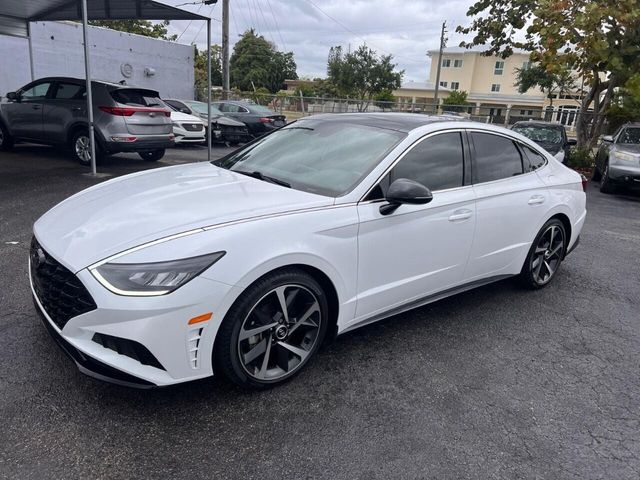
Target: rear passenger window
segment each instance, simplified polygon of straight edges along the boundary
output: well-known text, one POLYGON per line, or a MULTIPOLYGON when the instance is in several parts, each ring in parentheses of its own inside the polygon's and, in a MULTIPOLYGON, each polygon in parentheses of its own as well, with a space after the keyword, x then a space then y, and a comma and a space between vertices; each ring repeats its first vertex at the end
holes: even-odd
POLYGON ((523 173, 523 164, 521 155, 513 141, 507 138, 491 134, 472 132, 471 135, 475 151, 475 165, 473 169, 474 183, 479 183, 492 181, 515 176, 523 173))
POLYGON ((533 171, 543 166, 547 162, 544 156, 527 146, 521 145, 522 148, 529 162, 529 167, 528 171, 533 171))
POLYGON ((59 83, 57 87, 54 99, 64 99, 83 100, 85 93, 85 86, 81 85, 66 83, 59 83))
POLYGON ((391 182, 399 178, 406 178, 419 182, 433 191, 463 186, 464 166, 464 161, 461 134, 458 132, 441 134, 425 139, 408 152, 392 170, 390 176, 391 182))

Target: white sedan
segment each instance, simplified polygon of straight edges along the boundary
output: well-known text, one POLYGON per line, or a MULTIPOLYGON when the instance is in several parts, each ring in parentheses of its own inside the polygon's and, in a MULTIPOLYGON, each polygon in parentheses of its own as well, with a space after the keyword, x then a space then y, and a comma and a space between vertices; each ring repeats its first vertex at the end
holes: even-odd
POLYGON ((525 137, 500 127, 442 117, 408 114, 343 114, 313 116, 290 124, 217 161, 162 168, 117 178, 90 188, 60 203, 36 222, 30 257, 30 277, 34 301, 48 329, 84 373, 122 384, 147 387, 167 385, 202 378, 219 371, 244 387, 263 388, 288 380, 309 362, 323 341, 366 324, 499 279, 517 275, 528 288, 543 288, 556 276, 566 255, 577 245, 586 214, 582 178, 525 137))
POLYGON ((206 136, 205 123, 198 117, 171 109, 171 118, 175 140, 175 144, 194 143, 204 143, 206 140, 206 136))

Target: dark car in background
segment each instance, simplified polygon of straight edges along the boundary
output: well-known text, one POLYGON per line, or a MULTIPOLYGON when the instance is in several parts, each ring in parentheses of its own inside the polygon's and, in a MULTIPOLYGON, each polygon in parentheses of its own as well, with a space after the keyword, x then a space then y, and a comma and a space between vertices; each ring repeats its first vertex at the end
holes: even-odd
POLYGON ((528 120, 516 122, 510 129, 532 140, 556 157, 561 163, 566 163, 569 155, 570 147, 576 144, 576 140, 567 138, 566 130, 563 125, 548 122, 528 120))
MULTIPOLYGON (((87 165, 91 160, 86 101, 86 84, 84 79, 65 77, 47 77, 32 82, 14 92, 6 93, 7 101, 0 104, 0 149, 8 149, 16 142, 23 141, 44 144, 69 146, 79 163, 87 165)), ((165 149, 174 145, 170 112, 160 99, 157 91, 101 81, 92 81, 93 110, 97 157, 122 152, 136 152, 144 160, 155 161, 163 157, 165 149)))
POLYGON ((263 106, 247 102, 235 101, 219 101, 214 104, 224 115, 244 123, 253 136, 259 136, 286 125, 286 117, 263 106))
MULTIPOLYGON (((213 103, 211 106, 211 128, 206 130, 215 132, 212 138, 213 142, 217 141, 234 145, 249 141, 251 138, 246 125, 242 122, 225 116, 213 103)), ((168 106, 180 112, 201 117, 206 123, 207 117, 207 104, 202 102, 191 100, 167 99, 162 99, 168 106)))
POLYGON ((593 180, 600 181, 600 190, 604 193, 612 193, 619 186, 640 188, 640 123, 632 123, 621 126, 613 136, 603 136, 596 156, 593 180))

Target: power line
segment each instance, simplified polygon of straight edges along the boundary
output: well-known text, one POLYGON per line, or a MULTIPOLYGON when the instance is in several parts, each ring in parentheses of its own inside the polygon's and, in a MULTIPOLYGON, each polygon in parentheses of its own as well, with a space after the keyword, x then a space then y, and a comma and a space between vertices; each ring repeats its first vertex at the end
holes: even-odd
POLYGON ((270 0, 266 0, 269 7, 278 34, 283 45, 284 50, 287 51, 288 49, 286 45, 286 43, 282 35, 277 19, 272 7, 271 2, 270 0))
MULTIPOLYGON (((176 41, 178 41, 191 25, 194 20, 192 19, 191 19, 188 24, 186 28, 180 34, 176 39, 176 41)), ((204 3, 200 3, 200 5, 197 10, 196 13, 199 13, 202 8, 204 5, 204 3)))
MULTIPOLYGON (((204 27, 208 22, 203 21, 201 26, 200 28, 194 37, 191 43, 196 43, 197 40, 204 27)), ((211 7, 207 16, 210 18, 215 8, 216 4, 213 4, 211 7)))

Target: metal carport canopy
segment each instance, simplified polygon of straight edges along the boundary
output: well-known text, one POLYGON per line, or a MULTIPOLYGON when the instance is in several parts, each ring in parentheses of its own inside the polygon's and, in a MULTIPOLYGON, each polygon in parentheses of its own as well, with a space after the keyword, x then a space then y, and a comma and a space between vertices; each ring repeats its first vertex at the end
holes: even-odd
MULTIPOLYGON (((91 91, 89 87, 91 79, 87 33, 87 20, 123 20, 127 19, 144 20, 201 20, 207 22, 208 106, 208 127, 210 131, 210 119, 211 88, 210 69, 211 19, 207 17, 152 0, 0 0, 0 35, 20 36, 30 39, 29 23, 33 21, 81 21, 83 25, 86 78, 87 86, 87 111, 89 118, 89 130, 91 142, 91 156, 92 174, 96 173, 93 127, 93 114, 91 104, 91 91)), ((211 133, 207 137, 209 161, 211 154, 211 133)), ((29 50, 31 56, 31 44, 29 50)))

